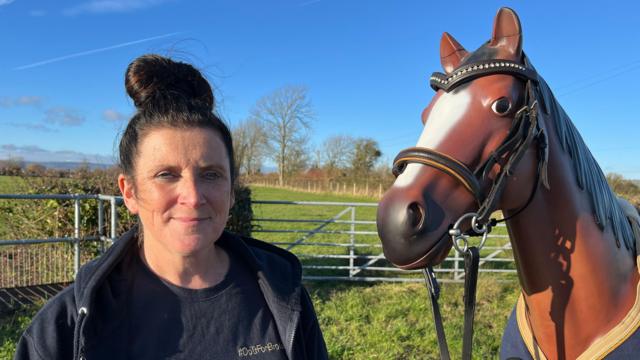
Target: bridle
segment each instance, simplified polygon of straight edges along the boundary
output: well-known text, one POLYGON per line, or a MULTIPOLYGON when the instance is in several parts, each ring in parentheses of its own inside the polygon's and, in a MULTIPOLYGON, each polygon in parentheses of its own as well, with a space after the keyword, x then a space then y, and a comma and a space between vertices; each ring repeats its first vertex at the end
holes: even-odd
POLYGON ((548 183, 546 171, 548 158, 547 138, 538 121, 538 106, 536 92, 538 84, 538 77, 536 71, 528 65, 528 59, 523 54, 525 65, 506 60, 496 60, 482 61, 461 66, 447 75, 435 71, 430 79, 430 84, 433 89, 448 92, 463 84, 480 77, 499 74, 511 75, 526 81, 524 105, 517 111, 508 134, 500 145, 490 154, 488 158, 473 171, 465 164, 451 156, 430 148, 413 147, 402 150, 396 157, 393 164, 393 173, 396 177, 400 175, 409 163, 418 163, 437 169, 454 178, 472 194, 478 205, 475 227, 480 228, 489 225, 489 219, 506 184, 506 180, 534 140, 538 141, 538 178, 548 187, 548 183), (500 171, 493 181, 490 190, 485 194, 482 190, 482 184, 486 182, 491 171, 495 165, 500 165, 500 171))
MULTIPOLYGON (((547 173, 548 154, 547 137, 538 120, 538 75, 523 53, 524 65, 508 60, 486 60, 462 65, 448 74, 434 72, 430 78, 430 84, 433 89, 449 92, 463 84, 481 77, 498 74, 511 75, 526 82, 524 104, 516 113, 510 129, 505 139, 489 156, 486 160, 471 171, 467 165, 451 156, 430 148, 413 147, 400 151, 393 163, 393 173, 396 177, 400 175, 409 163, 417 163, 437 169, 453 178, 472 194, 478 206, 477 211, 462 215, 450 228, 448 233, 456 250, 464 255, 465 265, 465 316, 462 359, 471 359, 476 286, 480 251, 492 227, 521 213, 532 202, 541 180, 545 187, 549 188, 547 173), (537 142, 538 156, 537 174, 534 186, 526 203, 508 217, 498 220, 490 218, 503 192, 509 177, 534 140, 537 142), (481 184, 489 182, 489 175, 496 164, 501 168, 491 183, 489 190, 485 193, 481 184), (469 236, 483 236, 478 247, 468 245, 469 236), (470 220, 470 230, 463 232, 461 228, 465 220, 470 220)), ((450 358, 437 301, 439 296, 439 287, 433 269, 429 266, 423 270, 431 301, 442 360, 450 358)))

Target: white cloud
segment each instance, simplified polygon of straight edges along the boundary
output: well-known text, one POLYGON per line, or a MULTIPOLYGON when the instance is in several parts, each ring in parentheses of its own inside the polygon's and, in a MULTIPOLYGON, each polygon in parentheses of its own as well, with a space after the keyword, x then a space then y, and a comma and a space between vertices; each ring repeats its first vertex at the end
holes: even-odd
POLYGON ((0 107, 7 108, 18 106, 29 106, 38 107, 43 103, 43 98, 39 96, 20 96, 15 98, 9 97, 0 97, 0 107))
POLYGON ((81 162, 86 161, 92 163, 109 164, 113 164, 113 157, 111 156, 98 154, 90 154, 69 150, 65 150, 55 151, 47 150, 35 145, 25 145, 3 144, 0 147, 0 159, 6 159, 18 157, 25 161, 42 162, 51 162, 55 161, 60 162, 81 162))
POLYGON ((171 0, 93 0, 64 10, 62 14, 71 16, 86 13, 99 14, 106 13, 129 12, 144 9, 162 4, 171 0))
POLYGON ((14 127, 43 132, 47 132, 49 133, 54 132, 58 132, 58 130, 49 127, 45 125, 40 123, 26 122, 10 122, 6 124, 13 127, 14 127))
POLYGON ((103 112, 103 118, 106 120, 110 122, 116 122, 123 121, 127 120, 127 116, 113 109, 108 109, 103 112))
POLYGON ((21 96, 16 99, 16 104, 20 105, 29 106, 38 106, 42 104, 42 97, 36 96, 21 96))
POLYGON ((46 110, 45 115, 45 122, 64 126, 76 126, 81 124, 85 121, 85 117, 80 114, 75 110, 63 107, 54 107, 46 110))
POLYGON ((14 2, 14 0, 0 0, 0 6, 6 5, 10 4, 14 2))

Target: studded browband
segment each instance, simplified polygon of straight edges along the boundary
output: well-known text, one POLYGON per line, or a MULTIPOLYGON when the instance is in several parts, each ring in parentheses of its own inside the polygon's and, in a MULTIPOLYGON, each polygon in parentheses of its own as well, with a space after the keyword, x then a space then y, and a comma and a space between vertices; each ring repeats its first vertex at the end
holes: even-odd
MULTIPOLYGON (((527 203, 515 213, 522 211, 532 199, 540 179, 548 189, 547 169, 548 153, 546 134, 541 130, 537 117, 537 104, 533 88, 537 83, 537 74, 534 69, 508 60, 490 60, 464 65, 459 67, 447 75, 436 72, 430 78, 431 87, 435 90, 441 89, 446 92, 464 83, 480 77, 497 74, 507 74, 515 76, 526 81, 525 105, 517 112, 508 135, 487 160, 472 171, 462 162, 448 155, 433 149, 418 147, 414 147, 403 150, 394 158, 393 173, 396 177, 400 175, 409 163, 419 163, 439 170, 454 178, 466 188, 474 197, 478 205, 478 222, 487 223, 506 184, 506 179, 511 173, 530 145, 534 140, 538 140, 538 174, 534 188, 527 203), (491 188, 486 195, 482 190, 481 184, 496 163, 501 165, 501 170, 493 181, 491 188)), ((529 64, 525 56, 525 64, 529 64)))
POLYGON ((430 78, 430 85, 436 91, 440 89, 446 92, 448 92, 461 84, 483 76, 499 74, 505 74, 515 76, 527 80, 531 80, 537 82, 537 73, 533 69, 512 61, 506 60, 486 60, 460 66, 447 75, 439 72, 434 72, 430 78))

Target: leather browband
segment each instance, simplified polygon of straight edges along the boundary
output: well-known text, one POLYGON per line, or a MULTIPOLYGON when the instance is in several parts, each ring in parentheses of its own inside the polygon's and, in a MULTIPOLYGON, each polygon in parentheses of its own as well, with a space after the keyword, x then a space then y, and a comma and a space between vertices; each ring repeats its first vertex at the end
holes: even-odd
POLYGON ((439 72, 434 72, 430 78, 430 86, 436 91, 440 89, 447 92, 464 83, 483 76, 498 74, 506 74, 537 82, 537 73, 532 69, 513 61, 496 59, 494 60, 481 61, 470 64, 463 65, 457 68, 447 75, 439 72))

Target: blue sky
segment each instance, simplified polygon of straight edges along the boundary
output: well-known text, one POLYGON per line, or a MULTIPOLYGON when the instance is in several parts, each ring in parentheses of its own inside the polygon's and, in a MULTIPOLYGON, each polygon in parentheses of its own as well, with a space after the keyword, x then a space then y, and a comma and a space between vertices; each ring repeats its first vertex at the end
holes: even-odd
POLYGON ((383 161, 390 162, 400 149, 416 144, 421 129, 420 114, 433 95, 427 80, 431 72, 439 70, 439 43, 442 32, 449 32, 470 51, 490 38, 494 15, 500 6, 510 6, 519 14, 523 27, 525 52, 554 91, 605 172, 617 172, 628 178, 640 179, 640 126, 638 121, 640 104, 640 6, 638 2, 518 1, 485 1, 461 2, 451 9, 446 5, 454 2, 410 1, 299 0, 265 1, 107 0, 46 1, 0 0, 0 158, 11 156, 56 160, 84 157, 89 161, 113 160, 117 139, 134 107, 126 95, 123 84, 124 70, 130 61, 143 53, 156 52, 196 64, 214 85, 220 111, 231 127, 245 119, 256 100, 283 85, 307 85, 317 116, 313 124, 313 145, 335 134, 377 139, 383 152, 383 161))

